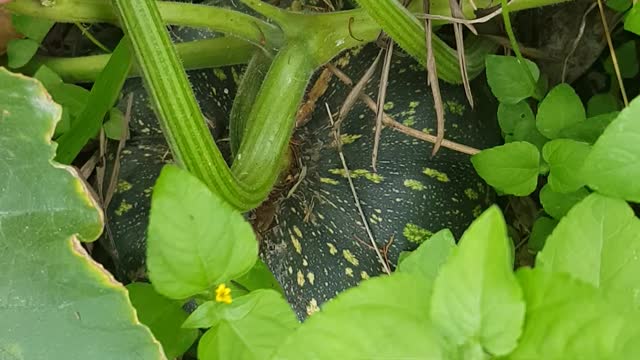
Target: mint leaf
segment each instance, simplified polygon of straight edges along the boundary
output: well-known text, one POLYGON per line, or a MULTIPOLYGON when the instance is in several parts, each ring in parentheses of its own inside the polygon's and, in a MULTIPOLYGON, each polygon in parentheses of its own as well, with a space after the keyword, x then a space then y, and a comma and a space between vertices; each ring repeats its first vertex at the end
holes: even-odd
POLYGON ((622 303, 633 303, 636 308, 640 308, 640 284, 637 277, 640 271, 640 223, 627 203, 622 200, 606 197, 596 193, 590 195, 580 203, 574 206, 560 222, 553 233, 547 240, 545 246, 536 259, 536 267, 549 271, 567 273, 578 279, 601 289, 612 298, 622 303))
POLYGON ((554 191, 548 183, 540 190, 540 201, 546 213, 558 220, 567 214, 570 209, 576 204, 589 195, 589 191, 583 187, 574 192, 564 193, 554 191))
POLYGON ((577 123, 585 121, 586 117, 585 110, 580 99, 571 86, 567 84, 560 84, 553 88, 542 101, 539 106, 536 121, 537 126, 541 134, 550 139, 557 138, 562 130, 577 123))
POLYGON ((251 227, 240 214, 227 203, 209 190, 207 186, 186 171, 170 165, 164 167, 153 190, 148 232, 147 264, 151 281, 158 292, 172 299, 184 299, 196 294, 210 290, 219 283, 233 279, 247 272, 256 263, 258 248, 257 243, 251 227))
POLYGON ((583 173, 588 186, 604 194, 624 199, 629 201, 640 202, 640 152, 640 121, 640 97, 632 101, 607 128, 600 138, 595 143, 583 166, 583 173))
MULTIPOLYGON (((487 79, 492 92, 501 103, 515 104, 534 95, 536 85, 531 82, 529 77, 516 57, 507 56, 488 55, 485 60, 486 66, 487 79)), ((525 59, 526 64, 530 70, 536 83, 541 75, 536 64, 530 61, 525 59)))
POLYGON ((484 150, 477 154, 471 157, 471 161, 478 174, 490 185, 504 193, 520 196, 525 196, 534 191, 537 185, 537 180, 540 163, 540 155, 538 149, 532 144, 525 142, 513 142, 504 145, 484 150))
POLYGON ((548 142, 543 149, 543 157, 550 167, 550 173, 548 177, 548 183, 554 191, 558 192, 567 193, 574 192, 585 185, 582 173, 582 168, 585 160, 591 148, 589 144, 568 139, 559 139, 548 142))
POLYGON ((524 320, 525 306, 520 288, 512 270, 511 241, 507 235, 507 228, 498 206, 492 206, 472 223, 462 237, 457 247, 442 268, 434 284, 431 308, 431 316, 436 327, 451 344, 460 347, 480 345, 485 352, 493 356, 506 355, 514 349, 521 332, 524 320))

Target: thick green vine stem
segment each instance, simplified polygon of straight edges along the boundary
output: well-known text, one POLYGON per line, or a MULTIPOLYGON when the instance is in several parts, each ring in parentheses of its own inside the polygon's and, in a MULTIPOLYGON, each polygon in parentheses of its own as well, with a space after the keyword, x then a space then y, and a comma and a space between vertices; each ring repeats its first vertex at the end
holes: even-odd
POLYGON ((117 11, 126 34, 130 37, 133 50, 167 141, 178 164, 185 167, 233 206, 242 211, 248 210, 258 205, 266 196, 270 189, 246 188, 242 183, 235 180, 223 157, 210 135, 184 70, 162 20, 155 0, 113 0, 114 7, 117 11))

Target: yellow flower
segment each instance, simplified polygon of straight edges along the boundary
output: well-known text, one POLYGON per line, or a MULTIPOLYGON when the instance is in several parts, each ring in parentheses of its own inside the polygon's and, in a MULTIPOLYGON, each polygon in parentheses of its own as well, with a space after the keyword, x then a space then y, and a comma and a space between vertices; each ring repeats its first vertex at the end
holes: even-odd
POLYGON ((227 287, 223 282, 222 284, 221 284, 217 287, 215 291, 216 294, 215 301, 227 304, 232 304, 231 289, 227 287))

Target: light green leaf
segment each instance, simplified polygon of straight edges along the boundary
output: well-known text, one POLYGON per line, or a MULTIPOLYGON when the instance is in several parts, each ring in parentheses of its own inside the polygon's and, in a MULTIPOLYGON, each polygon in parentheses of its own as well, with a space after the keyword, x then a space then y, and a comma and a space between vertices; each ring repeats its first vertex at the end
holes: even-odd
POLYGON ((431 236, 428 240, 424 242, 399 263, 397 271, 420 275, 424 276, 428 280, 427 284, 431 286, 437 275, 441 267, 445 262, 456 246, 454 237, 450 230, 444 229, 431 236))
POLYGON ((182 325, 183 328, 208 328, 217 325, 220 321, 221 308, 227 304, 214 301, 206 301, 198 306, 188 317, 182 325))
POLYGON ((422 359, 436 360, 445 359, 441 342, 433 330, 425 304, 431 296, 430 287, 413 274, 397 272, 389 276, 373 278, 363 282, 357 287, 345 291, 326 304, 320 312, 314 314, 294 333, 285 342, 278 350, 273 359, 283 360, 287 359, 299 360, 302 353, 305 359, 326 360, 343 359, 422 359))
MULTIPOLYGON (((485 60, 486 66, 487 79, 492 92, 501 103, 515 104, 534 95, 535 91, 535 86, 530 80, 517 58, 509 56, 488 55, 485 60)), ((526 63, 530 70, 536 82, 538 81, 540 74, 537 64, 525 59, 526 63)))
POLYGON ((525 306, 520 288, 512 270, 513 265, 510 242, 505 222, 498 207, 494 205, 474 221, 461 238, 458 246, 441 269, 434 285, 431 309, 431 315, 436 328, 452 344, 459 347, 480 344, 485 352, 493 356, 506 355, 514 349, 521 332, 524 320, 525 306))
POLYGON ((153 288, 151 284, 143 283, 132 283, 126 286, 132 304, 135 308, 141 322, 149 328, 153 334, 161 343, 167 358, 173 359, 185 353, 198 337, 198 330, 194 329, 182 329, 181 325, 187 318, 187 313, 183 310, 181 302, 169 299, 157 293, 153 288))
POLYGON ((557 220, 542 216, 543 217, 538 218, 533 225, 530 236, 528 242, 528 247, 530 251, 538 252, 543 249, 546 240, 558 224, 557 220))
POLYGON ((637 341, 640 335, 640 329, 637 325, 640 320, 637 314, 625 314, 625 310, 608 303, 597 289, 571 278, 566 274, 549 272, 539 269, 522 268, 516 273, 523 290, 527 305, 527 311, 525 327, 516 350, 507 357, 511 360, 556 359, 635 359, 640 352, 640 342, 637 341))
POLYGON ((613 94, 609 93, 600 93, 602 94, 597 94, 591 97, 587 103, 587 117, 590 118, 596 116, 618 111, 620 110, 620 106, 619 101, 613 94))
POLYGON ((71 117, 76 118, 84 109, 88 101, 90 93, 87 89, 77 85, 64 83, 58 83, 50 86, 48 90, 55 101, 65 107, 68 111, 71 117))
POLYGON ((35 73, 34 73, 33 77, 42 83, 45 88, 49 89, 52 87, 59 85, 63 83, 63 81, 58 74, 45 65, 41 65, 35 73))
POLYGON ((585 110, 580 99, 571 86, 567 84, 560 84, 553 88, 542 101, 539 106, 536 121, 537 126, 541 134, 550 139, 558 138, 561 131, 566 128, 586 120, 586 115, 585 110))
POLYGON ((575 124, 564 129, 560 133, 560 138, 567 138, 591 144, 595 143, 610 123, 618 116, 619 112, 611 112, 613 113, 604 114, 589 118, 586 121, 575 124))
POLYGON ((258 246, 252 229, 239 212, 235 211, 230 205, 210 191, 207 186, 189 173, 174 166, 164 166, 153 191, 148 232, 147 264, 151 281, 158 292, 170 298, 181 299, 210 290, 217 284, 237 277, 249 271, 257 259, 258 246))
POLYGON ((125 125, 125 116, 118 108, 114 107, 109 110, 109 119, 103 124, 103 128, 106 136, 110 139, 115 140, 120 140, 123 134, 123 128, 125 125))
MULTIPOLYGON (((631 79, 637 76, 639 69, 638 59, 636 49, 636 39, 625 42, 614 50, 615 51, 621 76, 626 79, 631 79)), ((611 55, 604 62, 604 69, 608 74, 615 75, 615 71, 611 55)))
POLYGON ((274 275, 264 262, 259 258, 249 272, 238 278, 234 279, 234 282, 240 285, 244 288, 250 291, 261 289, 272 289, 277 291, 283 295, 283 290, 274 275))
POLYGON ((0 69, 0 198, 0 262, 2 269, 0 273, 0 359, 165 359, 161 348, 148 329, 139 323, 123 286, 91 259, 78 240, 93 241, 101 234, 103 223, 100 208, 74 170, 52 162, 55 148, 50 139, 61 111, 37 81, 0 69))
POLYGON ((490 185, 507 194, 511 194, 519 196, 525 196, 534 191, 537 185, 537 180, 540 163, 540 154, 537 148, 532 144, 525 142, 512 142, 507 144, 484 150, 477 154, 471 157, 471 161, 478 174, 490 185))
POLYGON ((14 69, 20 68, 26 65, 36 53, 39 47, 39 43, 33 40, 29 39, 11 39, 7 44, 8 67, 14 69))
POLYGON ((571 208, 589 195, 589 191, 583 187, 574 192, 566 193, 555 192, 547 183, 540 191, 540 201, 546 213, 559 220, 561 218, 566 215, 571 208))
POLYGON ((624 22, 624 26, 625 30, 635 33, 636 35, 640 35, 640 3, 636 3, 632 9, 628 13, 626 17, 624 22))
POLYGON ((558 139, 548 142, 543 149, 543 157, 550 167, 550 173, 548 177, 548 183, 552 190, 557 192, 568 193, 576 191, 585 185, 585 181, 581 171, 585 160, 591 148, 589 144, 568 139, 558 139))
POLYGON ((41 43, 55 23, 54 21, 49 20, 38 17, 34 17, 17 14, 12 14, 12 23, 16 31, 28 38, 33 40, 38 43, 41 43))
POLYGON ((230 304, 219 304, 216 308, 216 314, 208 314, 215 318, 213 327, 207 331, 201 339, 198 346, 198 359, 203 360, 258 360, 269 359, 274 350, 300 325, 294 313, 288 304, 277 291, 262 289, 236 299, 230 304))
POLYGON ((640 152, 640 107, 640 97, 632 101, 607 128, 603 134, 593 146, 592 150, 586 159, 583 168, 583 173, 588 186, 600 192, 614 197, 618 197, 629 201, 640 202, 640 152))
POLYGON ((522 121, 518 122, 515 126, 513 134, 506 142, 510 142, 523 141, 528 142, 534 145, 541 151, 543 147, 549 140, 539 132, 534 118, 526 117, 522 121))
POLYGON ((517 125, 521 122, 533 122, 535 125, 535 118, 532 110, 526 101, 522 101, 515 104, 500 103, 498 109, 497 115, 499 124, 503 132, 507 134, 513 134, 517 125))
POLYGON ((568 273, 574 277, 601 289, 613 299, 640 307, 640 283, 637 278, 640 273, 640 222, 635 216, 633 211, 626 202, 591 193, 585 200, 574 206, 560 222, 547 241, 545 246, 536 259, 536 266, 547 271, 568 273))

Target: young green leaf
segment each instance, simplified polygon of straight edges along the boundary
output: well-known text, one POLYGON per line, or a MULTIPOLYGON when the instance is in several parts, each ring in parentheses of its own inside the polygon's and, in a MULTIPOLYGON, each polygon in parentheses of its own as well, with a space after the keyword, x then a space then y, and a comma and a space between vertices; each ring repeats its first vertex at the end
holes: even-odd
POLYGON ((484 150, 472 157, 471 162, 478 173, 488 184, 505 193, 520 196, 525 196, 534 191, 537 185, 537 180, 540 163, 540 154, 537 148, 532 144, 525 142, 513 142, 504 145, 484 150))
POLYGON ((29 39, 11 39, 7 45, 8 67, 12 69, 16 69, 25 66, 31 59, 35 54, 39 47, 39 43, 33 40, 29 39))
POLYGON ((640 181, 636 180, 640 178, 640 143, 638 139, 640 135, 640 122, 636 119, 640 118, 640 96, 630 103, 608 127, 600 138, 595 143, 583 166, 583 173, 588 186, 602 193, 630 201, 640 202, 640 181))
POLYGON ((187 318, 187 313, 183 310, 182 305, 179 301, 171 300, 157 293, 153 288, 151 284, 141 283, 132 283, 126 286, 131 301, 141 322, 146 325, 160 342, 168 359, 173 359, 183 354, 194 343, 198 336, 198 329, 182 329, 181 325, 187 318))
POLYGON ((33 77, 38 80, 42 83, 44 87, 48 89, 63 83, 63 81, 59 75, 45 65, 41 65, 35 73, 34 73, 33 77))
MULTIPOLYGON (((534 95, 535 91, 535 86, 531 82, 528 75, 515 57, 507 56, 489 55, 485 59, 486 63, 487 79, 492 92, 501 103, 515 104, 534 95)), ((539 70, 536 64, 528 60, 525 60, 536 82, 538 81, 540 74, 539 70)))
POLYGON ((118 108, 114 107, 109 110, 109 116, 107 121, 103 124, 103 128, 106 136, 110 139, 115 140, 120 140, 122 136, 123 132, 123 128, 125 125, 125 116, 118 108))
POLYGON ((543 217, 538 218, 533 225, 530 236, 528 242, 528 249, 534 252, 538 252, 543 249, 546 240, 558 224, 557 220, 542 216, 543 217))
POLYGON ((596 116, 610 113, 615 112, 620 110, 620 102, 613 94, 609 93, 600 93, 602 94, 597 94, 591 97, 587 103, 587 117, 590 118, 596 116))
POLYGON ((430 287, 418 276, 406 273, 396 272, 389 276, 373 278, 363 282, 357 287, 345 291, 329 302, 319 312, 314 314, 295 332, 280 347, 273 358, 281 360, 299 360, 302 353, 306 359, 328 360, 339 359, 420 359, 445 360, 441 343, 430 322, 426 305, 431 295, 430 287))
POLYGON ((275 291, 262 289, 252 292, 235 300, 230 304, 218 304, 215 314, 208 314, 216 318, 213 327, 206 332, 198 344, 198 360, 225 360, 229 359, 250 360, 258 360, 269 359, 274 350, 300 325, 294 313, 282 295, 275 291))
POLYGON ((536 121, 537 126, 540 132, 548 138, 553 139, 557 138, 562 130, 568 127, 586 120, 586 113, 584 108, 580 99, 571 86, 567 84, 560 84, 553 88, 542 101, 539 106, 536 121))
POLYGON ((554 359, 636 359, 640 351, 640 344, 637 340, 640 335, 640 329, 637 325, 640 319, 636 313, 625 313, 626 309, 615 307, 604 299, 601 292, 588 284, 575 280, 566 274, 549 272, 542 269, 521 268, 517 273, 517 277, 522 287, 527 305, 527 320, 517 348, 507 358, 511 360, 554 359))
POLYGON ((247 273, 240 277, 233 280, 233 282, 238 284, 249 291, 252 291, 260 289, 271 289, 283 294, 283 290, 274 275, 264 262, 260 259, 258 259, 253 267, 247 273))
POLYGON ((540 190, 540 201, 546 213, 558 220, 565 216, 571 208, 589 195, 589 191, 583 187, 574 192, 564 193, 554 191, 548 183, 540 190))
MULTIPOLYGON (((529 105, 526 101, 522 101, 515 104, 500 103, 498 109, 497 115, 499 124, 503 132, 510 135, 513 135, 518 124, 522 122, 531 122, 535 124, 535 117, 529 105)), ((518 139, 523 141, 525 139, 518 139)))
POLYGON ((640 272, 640 223, 627 203, 622 200, 606 197, 596 193, 589 196, 571 209, 558 225, 547 241, 545 246, 536 259, 536 267, 549 271, 567 273, 578 279, 599 288, 611 298, 627 304, 633 303, 636 308, 640 308, 640 283, 636 277, 640 272))
POLYGON ((513 264, 510 243, 505 222, 498 207, 493 205, 472 223, 462 237, 459 244, 442 268, 434 284, 431 308, 431 316, 437 329, 452 344, 458 347, 464 347, 480 345, 485 353, 495 356, 504 356, 515 348, 523 326, 525 310, 522 292, 512 270, 513 264))
POLYGON ((534 118, 527 116, 524 118, 515 125, 514 131, 512 136, 507 137, 506 142, 510 142, 521 141, 528 142, 536 146, 540 152, 543 148, 543 146, 550 140, 539 132, 534 118))
MULTIPOLYGON (((636 49, 636 39, 624 43, 614 50, 616 54, 621 76, 626 79, 631 79, 637 76, 639 69, 638 59, 636 49)), ((615 75, 615 71, 612 59, 610 55, 604 62, 604 69, 608 74, 615 75)))
POLYGON ((625 30, 635 33, 636 35, 640 35, 640 3, 636 3, 632 9, 628 13, 626 17, 624 22, 624 26, 625 30))
POLYGON ((31 39, 38 43, 41 43, 55 23, 54 21, 43 19, 43 18, 27 16, 18 14, 12 14, 12 23, 17 32, 23 35, 27 38, 31 39))
POLYGON ((78 240, 95 241, 103 230, 103 218, 100 208, 74 170, 52 162, 55 148, 50 139, 60 115, 60 109, 37 81, 0 68, 0 155, 0 197, 0 263, 3 270, 0 274, 0 315, 2 323, 0 330, 0 359, 122 359, 166 359, 161 348, 148 329, 139 323, 123 286, 89 256, 78 240))
POLYGON ((595 143, 600 136, 611 122, 618 116, 619 112, 614 112, 610 113, 604 114, 589 118, 586 121, 575 124, 564 129, 560 133, 560 138, 567 138, 591 144, 595 143))
POLYGON ((258 247, 251 226, 227 203, 209 190, 208 187, 187 172, 174 166, 165 166, 162 171, 153 190, 148 232, 147 264, 151 281, 158 292, 170 298, 181 299, 210 290, 219 283, 233 279, 247 272, 256 263, 258 247))
POLYGON ((428 240, 424 242, 399 263, 397 271, 420 275, 424 276, 428 280, 427 284, 432 284, 438 274, 441 267, 446 261, 456 246, 454 237, 450 230, 444 229, 431 236, 428 240))
POLYGON ((552 190, 563 193, 568 193, 576 191, 585 185, 582 173, 582 168, 585 160, 591 148, 589 144, 568 139, 559 139, 548 142, 543 149, 543 157, 550 167, 550 173, 548 177, 548 183, 552 190))

